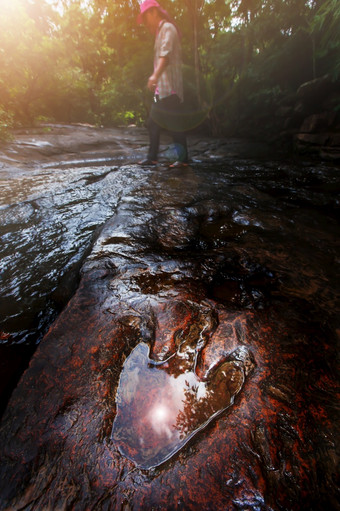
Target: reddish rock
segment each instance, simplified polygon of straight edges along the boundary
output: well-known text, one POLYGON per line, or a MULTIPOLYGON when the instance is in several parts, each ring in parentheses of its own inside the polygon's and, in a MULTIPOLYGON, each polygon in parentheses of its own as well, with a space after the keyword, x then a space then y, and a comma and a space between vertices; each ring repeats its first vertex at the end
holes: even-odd
MULTIPOLYGON (((278 298, 266 303, 261 287, 270 288, 274 277, 271 273, 247 262, 241 243, 231 254, 241 254, 238 264, 230 258, 228 237, 224 236, 217 205, 210 202, 184 209, 179 206, 183 194, 191 198, 194 172, 179 181, 174 173, 168 181, 178 202, 172 210, 167 202, 167 188, 150 199, 148 214, 144 203, 132 216, 128 199, 114 218, 105 225, 84 267, 81 283, 76 293, 42 341, 14 393, 1 423, 0 501, 2 510, 151 510, 311 510, 337 509, 338 496, 336 442, 338 432, 335 412, 338 398, 334 371, 335 340, 314 324, 309 309, 303 322, 296 309, 297 300, 300 306, 324 286, 324 280, 310 277, 310 268, 303 267, 304 253, 294 255, 286 244, 270 254, 270 261, 279 268, 291 261, 295 268, 278 298), (135 465, 134 443, 111 434, 117 411, 116 397, 124 362, 140 342, 149 344, 153 360, 164 363, 176 353, 178 374, 188 371, 223 397, 220 411, 211 394, 200 410, 196 401, 182 410, 185 420, 197 415, 192 424, 199 427, 203 420, 208 423, 161 464, 146 470, 135 465), (221 376, 222 367, 230 384, 227 399, 221 376), (187 255, 192 238, 202 243, 202 250, 194 249, 187 255), (309 287, 300 283, 304 271, 309 277, 309 287), (240 348, 250 355, 241 360, 238 355, 240 348), (206 224, 211 224, 211 239, 206 224), (209 420, 216 410, 221 413, 209 420)), ((234 223, 248 229, 247 251, 257 250, 258 260, 267 258, 271 240, 259 247, 259 236, 249 229, 260 228, 266 221, 272 232, 278 219, 265 213, 254 227, 248 219, 249 215, 234 215, 234 223)), ((158 381, 144 389, 134 386, 131 375, 130 399, 137 401, 142 395, 147 406, 156 400, 162 388, 158 381)), ((127 429, 136 421, 136 408, 123 412, 127 429)), ((318 296, 330 304, 334 296, 320 291, 318 296)), ((224 211, 226 230, 232 219, 224 211)), ((132 434, 138 434, 138 427, 132 429, 132 434)), ((138 362, 132 369, 139 370, 138 362)))

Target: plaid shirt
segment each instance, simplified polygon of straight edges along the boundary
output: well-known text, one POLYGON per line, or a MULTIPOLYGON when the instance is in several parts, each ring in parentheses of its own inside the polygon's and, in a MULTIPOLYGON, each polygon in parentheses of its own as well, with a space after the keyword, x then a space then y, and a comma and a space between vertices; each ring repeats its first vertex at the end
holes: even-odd
POLYGON ((159 96, 160 100, 172 94, 177 94, 182 102, 183 100, 183 89, 182 70, 181 49, 179 37, 176 27, 171 23, 166 21, 161 24, 158 34, 156 36, 154 50, 154 66, 156 67, 159 57, 168 57, 169 61, 167 66, 158 80, 156 92, 159 96))

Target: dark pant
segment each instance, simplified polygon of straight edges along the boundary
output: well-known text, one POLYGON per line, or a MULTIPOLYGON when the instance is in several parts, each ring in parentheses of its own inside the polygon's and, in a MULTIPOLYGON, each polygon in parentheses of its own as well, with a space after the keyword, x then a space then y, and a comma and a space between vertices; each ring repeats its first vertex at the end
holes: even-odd
POLYGON ((159 148, 161 130, 163 129, 169 132, 173 139, 177 155, 177 160, 183 162, 187 162, 188 160, 186 135, 182 128, 183 110, 183 106, 178 96, 174 94, 160 100, 156 99, 151 108, 147 126, 148 127, 150 144, 147 158, 154 161, 157 161, 159 148))

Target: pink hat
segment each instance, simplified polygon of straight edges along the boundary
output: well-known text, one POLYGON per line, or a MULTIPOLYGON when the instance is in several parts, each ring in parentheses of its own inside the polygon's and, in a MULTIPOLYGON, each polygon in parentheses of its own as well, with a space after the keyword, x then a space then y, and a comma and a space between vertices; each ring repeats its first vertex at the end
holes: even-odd
POLYGON ((140 24, 143 22, 143 14, 149 9, 153 7, 157 7, 160 12, 164 17, 167 21, 171 22, 175 27, 177 31, 179 38, 181 38, 181 33, 177 25, 165 9, 162 8, 159 3, 155 0, 144 0, 140 5, 140 13, 137 18, 137 23, 140 24))
POLYGON ((170 19, 168 14, 165 10, 161 8, 160 4, 155 0, 144 0, 140 5, 140 13, 137 18, 137 23, 140 24, 143 22, 142 16, 147 10, 153 7, 157 7, 160 11, 165 17, 166 19, 170 19))

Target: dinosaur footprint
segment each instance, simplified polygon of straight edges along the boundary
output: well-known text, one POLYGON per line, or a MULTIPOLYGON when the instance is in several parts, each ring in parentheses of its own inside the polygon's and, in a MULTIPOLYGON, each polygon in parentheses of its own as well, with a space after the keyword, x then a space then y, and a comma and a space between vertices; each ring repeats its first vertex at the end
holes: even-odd
POLYGON ((195 373, 199 354, 207 341, 211 321, 202 317, 194 323, 184 337, 178 336, 175 343, 176 351, 164 361, 156 362, 150 358, 150 348, 145 342, 139 343, 126 360, 120 378, 117 394, 117 414, 113 424, 112 437, 121 453, 140 467, 146 469, 160 465, 174 455, 194 436, 231 405, 244 384, 245 378, 253 364, 251 355, 245 346, 238 348, 209 373, 203 382, 195 373))

